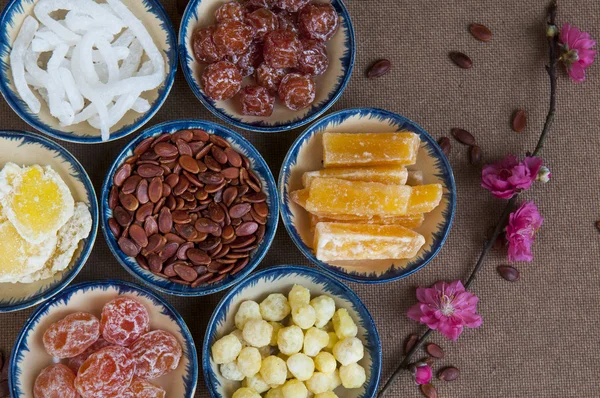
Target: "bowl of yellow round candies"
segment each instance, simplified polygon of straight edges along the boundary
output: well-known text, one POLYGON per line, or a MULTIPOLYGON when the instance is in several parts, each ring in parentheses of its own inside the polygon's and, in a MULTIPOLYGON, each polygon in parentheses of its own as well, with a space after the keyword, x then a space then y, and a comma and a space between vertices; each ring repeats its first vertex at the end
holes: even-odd
POLYGON ((50 298, 65 288, 75 277, 83 267, 92 249, 96 235, 98 220, 98 206, 93 186, 87 174, 79 162, 63 147, 37 134, 18 131, 0 131, 0 313, 20 310, 36 305, 50 298))
POLYGON ((317 270, 304 267, 286 265, 266 269, 251 276, 233 288, 218 304, 209 323, 203 345, 203 370, 206 383, 212 398, 279 398, 283 397, 316 398, 369 398, 375 396, 380 379, 382 355, 380 339, 374 321, 363 303, 347 286, 317 270))

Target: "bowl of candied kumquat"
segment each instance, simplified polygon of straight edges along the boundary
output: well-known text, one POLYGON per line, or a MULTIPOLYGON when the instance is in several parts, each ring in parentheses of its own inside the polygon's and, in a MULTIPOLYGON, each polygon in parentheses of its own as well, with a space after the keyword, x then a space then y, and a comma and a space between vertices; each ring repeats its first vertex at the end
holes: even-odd
POLYGON ((100 282, 90 282, 73 285, 41 306, 28 320, 16 341, 10 360, 9 383, 11 397, 26 398, 45 398, 53 396, 59 390, 63 398, 116 397, 126 398, 145 397, 163 398, 167 396, 189 398, 194 396, 197 384, 198 362, 193 337, 177 311, 161 298, 145 288, 126 282, 109 280, 100 282))
POLYGON ((329 274, 350 281, 365 283, 381 283, 401 279, 419 270, 432 261, 444 245, 452 224, 456 200, 456 190, 452 170, 445 155, 434 139, 422 128, 415 123, 397 114, 375 108, 359 108, 345 110, 328 115, 312 125, 292 144, 280 171, 278 187, 282 220, 292 240, 306 257, 329 274))
POLYGON ((212 113, 236 127, 261 132, 279 132, 293 129, 315 120, 334 104, 343 92, 350 78, 354 64, 356 47, 353 27, 347 10, 342 0, 190 0, 183 17, 179 34, 179 50, 183 72, 194 94, 212 113))

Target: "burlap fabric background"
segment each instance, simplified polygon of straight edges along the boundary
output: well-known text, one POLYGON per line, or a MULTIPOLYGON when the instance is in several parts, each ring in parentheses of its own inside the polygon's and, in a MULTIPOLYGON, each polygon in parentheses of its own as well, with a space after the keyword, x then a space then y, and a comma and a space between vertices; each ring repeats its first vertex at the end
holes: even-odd
MULTIPOLYGON (((594 65, 585 84, 573 84, 562 72, 559 81, 557 119, 543 155, 553 174, 551 183, 537 186, 526 198, 534 198, 546 220, 535 245, 535 262, 517 265, 523 274, 519 283, 507 283, 496 274, 495 267, 506 262, 505 253, 492 254, 473 288, 481 299, 479 309, 485 322, 478 331, 467 330, 455 344, 435 335, 432 339, 446 349, 447 357, 436 366, 455 365, 462 371, 459 379, 451 383, 435 382, 441 397, 600 397, 597 362, 599 351, 600 236, 593 223, 600 218, 600 156, 600 100, 598 90, 600 65, 594 65)), ((486 161, 495 160, 510 152, 521 155, 533 148, 544 121, 549 95, 548 79, 544 69, 547 55, 544 28, 546 0, 449 0, 445 1, 349 0, 348 6, 357 32, 357 59, 354 74, 345 92, 332 110, 365 106, 381 107, 404 115, 422 125, 435 139, 449 134, 451 127, 463 127, 474 133, 480 143, 486 161), (384 57, 393 61, 393 71, 383 79, 368 81, 363 72, 373 60, 384 57), (494 39, 486 44, 475 41, 466 30, 471 22, 482 22, 494 30, 494 39), (474 67, 467 71, 459 69, 446 58, 450 50, 461 50, 473 57, 474 67), (508 125, 514 109, 522 108, 528 111, 528 128, 521 133, 513 133, 508 125)), ((377 324, 384 349, 382 383, 390 376, 400 359, 405 336, 423 329, 405 317, 406 310, 415 302, 414 287, 465 277, 479 254, 486 230, 498 218, 503 204, 479 187, 479 170, 468 163, 467 150, 454 142, 450 158, 458 187, 458 207, 451 235, 438 257, 422 271, 400 282, 373 286, 350 284, 369 308, 377 324)), ((179 71, 172 92, 161 110, 148 124, 182 118, 216 120, 196 99, 179 71)), ((117 153, 132 137, 114 143, 90 146, 62 143, 82 162, 99 192, 105 173, 117 153)), ((221 294, 200 298, 166 297, 180 311, 200 346, 209 317, 221 294)), ((592 0, 560 1, 559 22, 569 22, 591 32, 593 38, 600 39, 600 2, 592 0)), ((111 277, 132 280, 111 255, 100 233, 91 257, 76 282, 111 277)), ((285 153, 300 131, 277 134, 243 133, 265 157, 276 177, 285 153)), ((280 225, 274 244, 260 268, 290 263, 309 265, 280 225)), ((8 351, 31 310, 0 316, 0 347, 8 351)), ((0 105, 0 128, 32 130, 1 100, 0 105)), ((420 393, 407 373, 399 378, 389 397, 420 397, 420 393)), ((178 30, 180 17, 174 0, 164 0, 164 4, 178 30)), ((209 397, 200 376, 197 397, 209 397)))

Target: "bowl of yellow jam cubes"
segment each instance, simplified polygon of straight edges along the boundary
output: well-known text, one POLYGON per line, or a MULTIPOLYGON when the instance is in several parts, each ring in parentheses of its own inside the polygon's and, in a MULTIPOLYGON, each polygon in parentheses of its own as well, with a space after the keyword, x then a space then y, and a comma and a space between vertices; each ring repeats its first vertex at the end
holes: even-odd
POLYGON ((286 265, 269 268, 252 275, 233 288, 218 304, 209 323, 203 346, 203 368, 206 383, 212 398, 274 398, 283 397, 348 398, 370 398, 375 396, 380 379, 382 355, 378 333, 372 317, 360 299, 344 284, 318 270, 304 267, 286 265))
POLYGON ((17 131, 0 131, 0 312, 15 311, 33 306, 50 298, 59 292, 71 282, 82 268, 92 249, 96 235, 98 219, 98 205, 92 184, 84 169, 70 153, 59 145, 36 134, 17 131))
POLYGON ((293 143, 282 165, 278 183, 281 214, 285 226, 291 238, 304 255, 327 273, 346 280, 365 283, 381 283, 401 279, 419 270, 432 261, 443 245, 451 228, 456 204, 456 189, 452 170, 444 153, 431 136, 417 124, 399 115, 379 109, 360 108, 345 110, 326 116, 311 126, 293 143))

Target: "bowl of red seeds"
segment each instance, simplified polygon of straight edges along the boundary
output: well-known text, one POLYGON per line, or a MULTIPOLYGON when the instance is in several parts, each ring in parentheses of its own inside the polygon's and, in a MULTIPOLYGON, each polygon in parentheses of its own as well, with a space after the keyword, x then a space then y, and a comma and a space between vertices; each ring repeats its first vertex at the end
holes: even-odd
POLYGON ((225 127, 207 121, 181 120, 159 124, 146 130, 124 148, 110 168, 101 191, 101 225, 107 243, 114 256, 126 270, 148 286, 164 293, 182 296, 202 296, 223 290, 242 280, 254 270, 266 254, 274 238, 278 221, 278 204, 276 184, 268 166, 256 148, 240 135, 225 127))
POLYGON ((145 288, 126 282, 115 280, 87 282, 69 287, 37 309, 26 323, 15 343, 10 361, 9 382, 11 397, 25 398, 70 397, 119 397, 124 398, 147 397, 162 398, 166 396, 192 398, 196 390, 198 369, 197 355, 193 338, 185 323, 176 310, 163 299, 145 288))
POLYGON ((332 106, 342 94, 350 78, 354 64, 356 51, 354 30, 347 10, 342 0, 190 0, 183 16, 179 34, 179 50, 182 69, 190 87, 196 96, 212 113, 236 127, 259 132, 278 132, 291 130, 315 120, 332 106))

